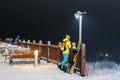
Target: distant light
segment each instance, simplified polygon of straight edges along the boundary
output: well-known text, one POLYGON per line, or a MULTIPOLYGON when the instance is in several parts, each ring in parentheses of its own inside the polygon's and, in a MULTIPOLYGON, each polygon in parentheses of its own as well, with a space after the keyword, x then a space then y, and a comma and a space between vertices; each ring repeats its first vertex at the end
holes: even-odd
POLYGON ((106 57, 108 57, 108 54, 105 54, 106 57))

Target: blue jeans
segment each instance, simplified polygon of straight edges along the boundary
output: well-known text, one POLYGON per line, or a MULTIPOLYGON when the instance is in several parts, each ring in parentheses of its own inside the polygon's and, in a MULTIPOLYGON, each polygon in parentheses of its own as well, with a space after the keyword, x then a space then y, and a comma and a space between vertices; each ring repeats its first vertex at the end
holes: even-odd
POLYGON ((63 54, 63 59, 60 63, 59 65, 61 65, 61 68, 62 70, 64 65, 67 61, 68 63, 69 55, 70 54, 63 54))

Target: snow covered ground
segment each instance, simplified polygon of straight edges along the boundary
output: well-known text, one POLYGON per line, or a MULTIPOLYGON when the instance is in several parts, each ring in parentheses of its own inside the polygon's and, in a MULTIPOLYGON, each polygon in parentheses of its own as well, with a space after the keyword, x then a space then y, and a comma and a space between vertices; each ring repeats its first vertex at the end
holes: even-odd
POLYGON ((107 61, 107 63, 105 63, 111 67, 105 67, 107 66, 102 64, 98 62, 92 63, 87 64, 89 76, 83 77, 79 76, 81 75, 77 73, 71 74, 65 73, 57 68, 57 65, 56 65, 52 63, 47 63, 43 60, 41 60, 41 64, 37 67, 34 67, 33 63, 32 62, 30 63, 19 63, 19 64, 16 62, 17 63, 12 66, 9 66, 8 61, 9 60, 5 61, 5 60, 1 55, 0 58, 0 80, 120 80, 120 66, 116 65, 114 65, 114 63, 111 64, 115 66, 113 66, 109 65, 107 61))

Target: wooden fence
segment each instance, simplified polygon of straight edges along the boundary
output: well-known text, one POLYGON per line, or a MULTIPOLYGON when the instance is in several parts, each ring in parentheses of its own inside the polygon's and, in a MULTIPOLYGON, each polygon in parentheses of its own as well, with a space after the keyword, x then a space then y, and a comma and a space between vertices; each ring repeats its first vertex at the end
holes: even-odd
MULTIPOLYGON (((58 46, 58 45, 45 44, 41 43, 41 41, 38 43, 35 42, 35 40, 32 42, 29 41, 31 40, 25 41, 26 40, 21 41, 20 39, 19 44, 19 46, 24 47, 28 47, 32 50, 36 50, 36 49, 41 51, 41 57, 42 55, 41 59, 43 59, 47 60, 48 64, 50 62, 52 62, 56 64, 58 64, 62 59, 62 54, 58 46)), ((80 72, 80 76, 86 76, 86 70, 87 72, 86 67, 85 64, 86 66, 86 61, 85 57, 86 51, 85 53, 86 49, 85 51, 86 47, 86 45, 85 44, 81 44, 81 50, 80 50, 77 62, 75 69, 75 73, 76 71, 79 72, 80 72)), ((6 38, 5 40, 1 39, 0 40, 1 41, 3 41, 7 43, 11 43, 12 38, 6 38)), ((70 56, 70 60, 74 59, 73 58, 73 54, 71 52, 70 56)))

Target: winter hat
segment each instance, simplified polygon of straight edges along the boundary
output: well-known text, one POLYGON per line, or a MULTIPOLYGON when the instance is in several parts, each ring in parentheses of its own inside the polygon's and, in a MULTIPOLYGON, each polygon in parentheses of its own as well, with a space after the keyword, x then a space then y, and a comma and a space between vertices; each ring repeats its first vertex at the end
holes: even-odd
POLYGON ((67 33, 66 35, 66 38, 69 39, 70 39, 70 37, 67 33))

